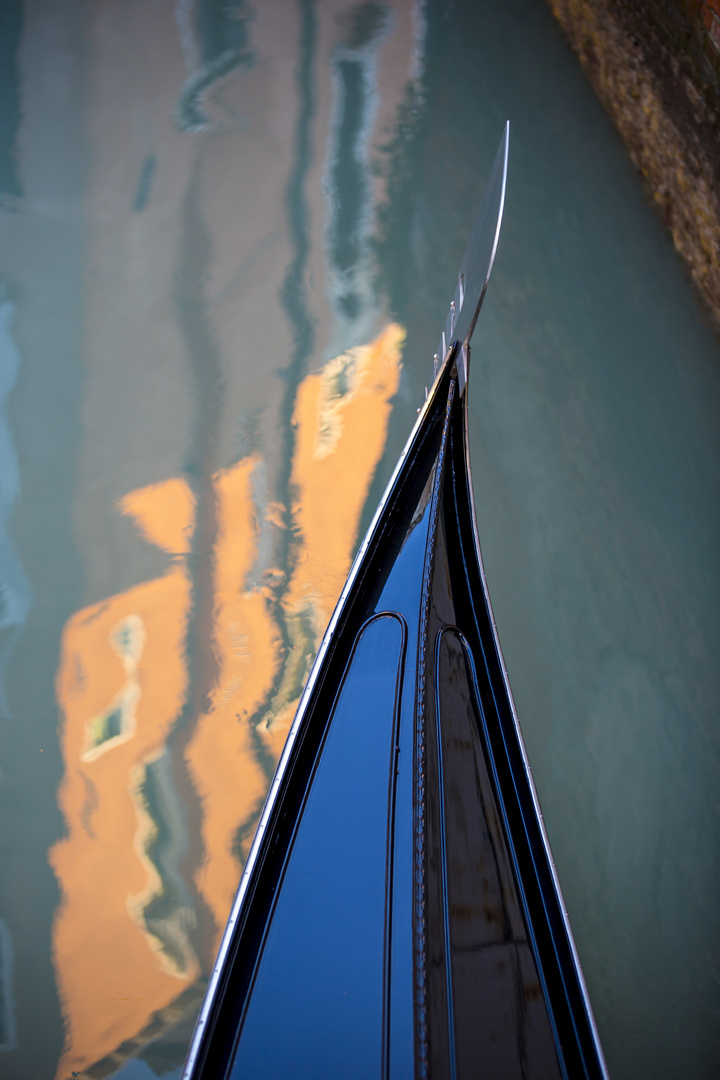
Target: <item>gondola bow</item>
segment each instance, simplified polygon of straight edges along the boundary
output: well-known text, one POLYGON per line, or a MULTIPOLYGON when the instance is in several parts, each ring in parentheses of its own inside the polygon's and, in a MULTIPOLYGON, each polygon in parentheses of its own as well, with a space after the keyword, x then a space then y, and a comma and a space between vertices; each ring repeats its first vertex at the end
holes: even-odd
POLYGON ((480 556, 468 456, 467 387, 470 339, 494 260, 505 193, 508 141, 506 127, 441 341, 434 382, 348 578, 314 664, 272 784, 190 1047, 183 1080, 279 1078, 506 1078, 605 1077, 605 1065, 549 849, 498 642, 480 556))

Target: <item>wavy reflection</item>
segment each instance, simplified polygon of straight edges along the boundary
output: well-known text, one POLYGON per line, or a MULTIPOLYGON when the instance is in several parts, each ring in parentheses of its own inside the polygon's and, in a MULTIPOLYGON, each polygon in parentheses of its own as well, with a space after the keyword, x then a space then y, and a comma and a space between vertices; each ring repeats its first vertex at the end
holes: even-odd
POLYGON ((55 962, 68 1031, 68 1045, 58 1075, 91 1068, 147 1027, 153 1015, 169 1008, 182 988, 198 980, 201 967, 192 941, 197 918, 188 879, 189 846, 186 812, 176 790, 176 770, 187 767, 201 806, 201 858, 193 882, 215 921, 214 949, 229 908, 258 813, 318 643, 348 571, 368 490, 384 447, 392 399, 398 388, 404 331, 392 323, 369 345, 355 348, 302 380, 292 416, 296 439, 289 486, 293 494, 289 573, 270 566, 258 580, 253 576, 264 521, 277 523, 278 507, 258 499, 256 479, 264 464, 257 452, 212 477, 217 519, 212 560, 212 644, 216 676, 186 748, 170 738, 187 705, 189 684, 186 642, 192 602, 189 569, 198 504, 187 482, 177 477, 127 494, 119 504, 120 513, 132 519, 145 541, 165 551, 170 561, 165 574, 77 612, 64 628, 57 691, 63 717, 62 745, 66 774, 59 794, 68 834, 51 852, 63 896, 53 936, 55 962), (115 986, 126 985, 107 1011, 97 1008, 107 991, 109 969, 115 986))
POLYGON ((329 268, 328 283, 343 347, 359 338, 375 316, 377 302, 373 285, 373 268, 370 261, 372 213, 369 152, 377 105, 377 51, 391 21, 390 9, 384 4, 369 0, 346 11, 340 18, 341 42, 336 49, 333 60, 333 111, 327 157, 326 178, 330 210, 326 227, 329 268))
POLYGON ((172 766, 168 750, 164 749, 154 757, 134 767, 130 776, 130 792, 135 806, 138 822, 135 847, 147 874, 145 886, 137 895, 128 897, 127 906, 131 919, 141 928, 164 970, 177 977, 188 977, 197 971, 198 960, 190 939, 190 931, 195 928, 196 918, 191 895, 184 882, 181 871, 182 861, 188 849, 185 815, 173 781, 172 766))
POLYGON ((10 429, 7 412, 9 397, 16 384, 20 365, 20 354, 13 332, 15 305, 4 280, 0 276, 0 711, 5 715, 9 714, 5 685, 5 676, 8 663, 26 623, 33 599, 32 588, 8 528, 20 490, 20 476, 17 456, 10 429))
POLYGON ((66 1018, 67 1054, 60 1064, 59 1076, 97 1061, 147 1024, 150 1014, 168 1005, 178 994, 178 981, 198 978, 200 967, 188 939, 182 892, 178 895, 177 850, 183 832, 182 811, 159 779, 157 765, 185 701, 188 685, 185 645, 190 602, 190 582, 187 569, 188 532, 194 510, 193 495, 185 482, 176 479, 128 494, 119 509, 134 520, 145 539, 166 551, 171 556, 166 573, 77 612, 64 626, 56 691, 63 719, 61 746, 66 773, 58 795, 68 834, 51 850, 51 862, 60 883, 63 897, 53 930, 55 968, 66 1018), (177 910, 158 914, 157 899, 173 893, 177 910), (111 719, 120 706, 131 704, 132 720, 126 718, 111 719), (90 750, 87 739, 109 734, 90 750), (107 1001, 110 972, 115 1000, 107 1001))
POLYGON ((22 82, 18 54, 24 23, 23 0, 3 0, 0 39, 0 99, 3 103, 0 124, 0 211, 16 208, 18 199, 22 194, 17 145, 18 135, 21 123, 21 86, 22 82))
POLYGON ((176 7, 176 21, 189 74, 181 90, 176 108, 176 124, 181 131, 198 132, 210 127, 211 123, 205 98, 214 84, 237 68, 250 66, 254 60, 254 52, 250 49, 247 24, 251 16, 246 0, 178 0, 176 7))
MULTIPOLYGON (((297 66, 285 85, 294 87, 292 136, 260 158, 268 186, 281 170, 275 201, 243 203, 241 239, 227 226, 236 202, 222 203, 223 186, 236 193, 256 163, 238 155, 241 127, 236 127, 231 168, 220 138, 219 109, 241 101, 231 82, 216 83, 234 65, 256 89, 252 118, 272 131, 279 117, 266 107, 269 65, 252 65, 247 5, 206 0, 179 0, 174 8, 187 74, 174 115, 186 157, 176 216, 181 231, 166 302, 182 342, 189 405, 182 449, 162 481, 127 491, 116 508, 165 566, 145 558, 149 579, 77 611, 65 624, 57 680, 64 776, 58 799, 68 831, 50 854, 63 896, 53 930, 54 961, 67 1039, 57 1075, 110 1076, 130 1057, 169 1053, 181 1057, 268 787, 320 638, 347 575, 371 485, 385 448, 392 399, 398 392, 404 331, 384 315, 373 286, 373 208, 378 196, 371 163, 371 138, 383 109, 390 122, 402 89, 388 64, 379 93, 380 51, 392 25, 386 5, 345 5, 342 13, 319 12, 313 0, 299 0, 289 27, 297 66), (273 333, 252 336, 259 311, 256 296, 279 299, 286 319, 273 333), (327 339, 333 359, 308 375, 327 339), (286 229, 277 220, 278 196, 285 201, 286 229), (332 199, 323 202, 322 160, 332 199), (271 382, 270 396, 257 395, 263 378, 271 382), (317 154, 317 132, 322 132, 326 151, 317 154), (259 371, 240 361, 246 349, 259 371), (324 66, 334 78, 317 79, 324 66)), ((128 213, 150 225, 160 210, 165 143, 138 157, 128 213)), ((257 9, 252 37, 266 46, 271 14, 257 9)), ((282 57, 283 34, 273 37, 282 57)), ((392 19, 411 19, 398 8, 392 19)))
POLYGON ((0 917, 0 1052, 6 1052, 15 1049, 17 1042, 15 1016, 15 1007, 13 985, 14 950, 10 931, 5 920, 0 917))

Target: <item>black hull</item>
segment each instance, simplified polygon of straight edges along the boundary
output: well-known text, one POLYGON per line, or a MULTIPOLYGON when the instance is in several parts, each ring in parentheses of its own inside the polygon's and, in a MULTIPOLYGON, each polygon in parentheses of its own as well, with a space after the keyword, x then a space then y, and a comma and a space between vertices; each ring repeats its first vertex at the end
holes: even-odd
POLYGON ((314 667, 267 803, 186 1066, 185 1078, 416 1077, 603 1077, 606 1073, 524 752, 497 640, 477 543, 467 451, 466 354, 456 345, 446 359, 348 581, 314 667))

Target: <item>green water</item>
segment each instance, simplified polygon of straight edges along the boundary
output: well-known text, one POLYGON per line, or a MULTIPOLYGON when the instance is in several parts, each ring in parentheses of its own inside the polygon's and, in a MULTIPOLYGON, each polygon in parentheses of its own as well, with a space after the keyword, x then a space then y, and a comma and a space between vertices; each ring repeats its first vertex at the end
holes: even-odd
MULTIPOLYGON (((362 519, 368 522, 420 405, 458 267, 505 118, 512 123, 506 218, 491 286, 474 339, 470 393, 472 462, 481 541, 500 636, 569 914, 612 1078, 715 1078, 720 1058, 719 905, 720 776, 720 346, 619 142, 542 0, 408 4, 156 2, 7 1, 0 15, 0 199, 0 768, 0 1076, 28 1080, 55 1076, 64 1048, 88 1048, 87 1075, 178 1076, 200 994, 212 961, 213 919, 195 876, 202 861, 202 805, 183 764, 187 743, 215 685, 211 551, 218 510, 211 477, 255 452, 262 458, 254 476, 256 507, 277 503, 284 526, 262 531, 253 581, 288 567, 292 549, 292 470, 297 390, 307 375, 347 348, 369 342, 390 318, 407 328, 401 383, 362 519), (187 559, 190 605, 183 647, 188 686, 166 738, 164 755, 146 763, 140 790, 157 831, 146 852, 163 887, 144 910, 145 931, 174 957, 197 956, 199 968, 176 982, 184 1004, 105 1043, 88 1033, 124 1015, 110 969, 98 1024, 55 937, 66 895, 105 896, 93 876, 61 884, 48 855, 69 828, 57 799, 84 767, 62 751, 58 676, 64 628, 73 615, 163 575, 169 561, 116 512, 119 498, 172 477, 183 477, 195 500, 197 526, 187 559)), ((87 830, 105 794, 98 786, 84 794, 87 830)), ((259 774, 269 778, 274 763, 256 747, 259 774)), ((105 914, 89 904, 100 942, 105 914)), ((99 947, 95 983, 101 986, 106 961, 99 947)), ((236 850, 246 852, 250 814, 236 850)))

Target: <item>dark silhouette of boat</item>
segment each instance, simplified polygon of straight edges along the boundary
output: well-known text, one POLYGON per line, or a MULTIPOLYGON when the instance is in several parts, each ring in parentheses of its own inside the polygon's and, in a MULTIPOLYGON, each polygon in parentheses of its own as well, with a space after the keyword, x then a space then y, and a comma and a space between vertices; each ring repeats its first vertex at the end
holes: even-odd
POLYGON ((315 662, 269 793, 189 1051, 184 1080, 305 1080, 385 1078, 595 1078, 607 1075, 527 760, 494 624, 478 543, 468 454, 467 401, 469 343, 493 263, 504 199, 508 142, 506 127, 437 356, 434 382, 348 578, 315 662))

